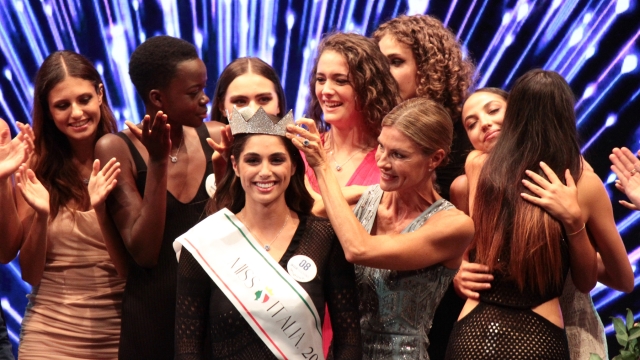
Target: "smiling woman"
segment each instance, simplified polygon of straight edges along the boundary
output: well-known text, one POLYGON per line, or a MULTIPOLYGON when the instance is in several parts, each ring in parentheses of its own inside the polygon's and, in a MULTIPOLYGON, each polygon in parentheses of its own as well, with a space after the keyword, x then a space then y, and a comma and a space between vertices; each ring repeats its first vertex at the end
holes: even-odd
MULTIPOLYGON (((16 169, 16 196, 14 200, 11 187, 2 186, 2 200, 3 227, 8 219, 13 219, 12 229, 18 229, 21 245, 19 257, 23 279, 33 286, 22 327, 19 355, 20 359, 33 359, 116 358, 120 332, 121 297, 124 289, 124 280, 118 278, 117 269, 122 258, 110 248, 100 230, 95 210, 102 206, 119 172, 118 165, 114 160, 108 161, 101 172, 99 162, 94 162, 94 145, 101 136, 115 131, 116 125, 107 101, 100 75, 89 61, 80 55, 69 51, 60 51, 52 54, 44 61, 36 76, 34 91, 33 120, 35 139, 28 127, 22 127, 22 139, 27 142, 34 141, 35 151, 29 162, 16 169)), ((1 225, 0 232, 5 233, 1 225)))
POLYGON ((329 221, 311 215, 313 200, 304 184, 304 165, 301 154, 290 141, 269 131, 275 121, 283 134, 286 120, 267 115, 261 108, 257 114, 247 119, 234 109, 230 120, 234 138, 230 148, 230 160, 225 173, 210 204, 210 211, 221 209, 181 236, 174 245, 179 251, 178 282, 176 316, 176 359, 266 359, 306 357, 323 360, 321 328, 325 305, 330 309, 330 320, 337 335, 334 344, 334 356, 338 359, 362 359, 354 269, 347 261, 329 221), (235 131, 234 122, 250 123, 248 133, 235 131), (226 271, 228 259, 233 272, 226 271), (297 340, 291 347, 291 338, 297 340))
POLYGON ((463 252, 473 236, 473 222, 434 190, 432 172, 446 161, 453 135, 453 125, 447 112, 442 106, 428 99, 416 98, 404 102, 392 110, 382 121, 382 130, 378 139, 379 144, 375 157, 381 173, 380 184, 369 187, 352 211, 342 194, 321 143, 321 138, 310 119, 298 120, 309 127, 309 132, 298 126, 287 126, 287 136, 306 156, 317 177, 327 214, 349 261, 356 264, 356 276, 359 295, 364 359, 428 359, 429 334, 435 310, 461 262, 463 252))
MULTIPOLYGON (((311 97, 308 112, 323 133, 322 142, 330 157, 334 173, 341 186, 378 184, 380 175, 374 157, 377 136, 380 132, 382 118, 400 101, 397 85, 391 74, 385 57, 371 40, 363 36, 351 33, 335 33, 325 37, 317 48, 317 55, 309 82, 311 97)), ((307 176, 313 189, 317 192, 319 188, 313 171, 308 167, 307 176)))

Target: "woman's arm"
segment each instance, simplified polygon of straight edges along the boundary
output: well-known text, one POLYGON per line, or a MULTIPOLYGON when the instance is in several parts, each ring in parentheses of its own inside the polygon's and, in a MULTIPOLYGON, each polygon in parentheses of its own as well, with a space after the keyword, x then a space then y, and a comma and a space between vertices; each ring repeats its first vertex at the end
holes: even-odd
POLYGON ((47 244, 47 234, 50 209, 49 198, 49 193, 36 177, 33 171, 23 163, 16 174, 16 185, 25 201, 35 212, 34 216, 30 218, 29 226, 24 226, 27 231, 27 235, 20 252, 19 259, 23 280, 34 286, 40 283, 44 270, 46 260, 47 244))
POLYGON ((471 219, 458 210, 443 211, 434 215, 420 228, 413 233, 373 236, 367 233, 353 213, 349 205, 342 194, 341 189, 327 162, 314 122, 308 119, 301 120, 311 131, 289 125, 287 136, 299 150, 304 151, 310 166, 314 169, 329 218, 343 248, 348 262, 374 267, 396 270, 415 270, 454 259, 459 264, 462 255, 472 238, 474 230, 471 219), (298 133, 311 141, 307 146, 297 137, 298 133))
POLYGON ((359 301, 355 281, 354 265, 346 261, 344 253, 336 238, 331 249, 324 285, 324 291, 329 311, 333 333, 333 354, 335 359, 349 359, 358 360, 362 359, 362 345, 360 327, 359 301))
POLYGON ((187 249, 182 248, 178 266, 175 323, 175 360, 205 359, 204 349, 206 348, 205 343, 208 319, 208 309, 211 295, 210 278, 187 249))
POLYGON ((128 271, 126 250, 122 241, 107 211, 105 202, 107 197, 117 183, 117 178, 120 173, 120 164, 116 162, 116 158, 112 158, 100 171, 100 160, 95 159, 88 187, 90 198, 90 202, 96 213, 107 251, 120 277, 126 279, 128 271))
POLYGON ((542 208, 557 220, 561 222, 565 230, 569 247, 571 272, 576 288, 582 292, 587 293, 595 286, 597 278, 597 266, 596 251, 585 230, 586 224, 590 219, 587 208, 592 200, 582 195, 584 186, 594 174, 589 172, 583 172, 580 182, 580 192, 569 171, 565 171, 566 186, 544 162, 540 162, 540 167, 550 181, 527 169, 526 173, 535 183, 525 179, 522 180, 524 186, 532 192, 535 196, 524 193, 520 194, 524 199, 542 208))
POLYGON ((102 163, 106 163, 113 157, 122 165, 118 183, 111 193, 107 200, 107 209, 117 228, 126 248, 138 265, 149 268, 154 267, 157 263, 165 227, 168 155, 171 146, 169 136, 170 129, 166 117, 162 112, 158 112, 152 125, 148 114, 143 120, 143 126, 142 131, 129 123, 130 128, 134 134, 148 150, 149 156, 147 167, 147 175, 143 198, 139 193, 136 186, 133 160, 125 142, 116 135, 108 134, 100 138, 96 144, 95 155, 102 163))
POLYGON ((578 184, 578 194, 581 206, 587 214, 586 226, 589 236, 595 244, 596 249, 600 255, 604 269, 598 275, 598 281, 614 289, 628 293, 634 289, 634 276, 625 247, 616 226, 609 197, 603 184, 597 175, 591 172, 584 172, 578 184))
POLYGON ((467 178, 468 200, 468 207, 469 211, 467 215, 472 216, 474 203, 476 192, 477 186, 482 168, 487 159, 488 154, 477 150, 473 150, 468 156, 465 163, 465 174, 467 178))

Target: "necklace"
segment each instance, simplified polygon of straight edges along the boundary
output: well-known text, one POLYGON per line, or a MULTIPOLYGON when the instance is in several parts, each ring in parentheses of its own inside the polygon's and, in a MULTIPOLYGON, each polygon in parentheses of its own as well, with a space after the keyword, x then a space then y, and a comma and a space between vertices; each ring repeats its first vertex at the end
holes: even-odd
POLYGON ((335 170, 339 172, 341 171, 343 166, 349 162, 355 155, 361 152, 364 148, 363 148, 356 151, 345 161, 341 164, 338 164, 334 155, 334 151, 333 150, 329 152, 333 160, 335 166, 335 170))
POLYGON ((181 147, 184 141, 184 135, 183 133, 181 140, 181 141, 178 148, 175 156, 173 156, 170 154, 169 153, 169 157, 172 163, 177 163, 178 159, 178 155, 181 147))
MULTIPOLYGON (((290 212, 288 212, 285 221, 282 226, 281 228, 270 243, 268 244, 263 245, 263 246, 266 251, 270 251, 271 247, 271 246, 279 236, 285 227, 290 217, 290 212)), ((247 224, 244 220, 244 216, 243 215, 243 219, 241 219, 245 226, 249 232, 253 233, 247 224)), ((256 240, 262 244, 262 240, 261 242, 256 236, 256 240)))

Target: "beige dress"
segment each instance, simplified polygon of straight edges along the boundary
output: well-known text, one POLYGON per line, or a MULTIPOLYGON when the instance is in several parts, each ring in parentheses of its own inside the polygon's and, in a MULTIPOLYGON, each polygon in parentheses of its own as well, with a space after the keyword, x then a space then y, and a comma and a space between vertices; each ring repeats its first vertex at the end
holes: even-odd
POLYGON ((116 359, 120 334, 121 302, 125 281, 119 278, 107 252, 94 210, 75 213, 62 208, 56 218, 48 226, 46 262, 41 282, 33 288, 22 324, 21 340, 19 350, 20 360, 37 359, 116 359))

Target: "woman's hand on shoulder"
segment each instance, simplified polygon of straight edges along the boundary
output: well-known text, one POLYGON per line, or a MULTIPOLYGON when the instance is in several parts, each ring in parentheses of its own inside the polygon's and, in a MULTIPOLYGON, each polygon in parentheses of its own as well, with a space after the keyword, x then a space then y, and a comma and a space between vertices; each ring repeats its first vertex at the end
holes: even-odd
POLYGON ((471 263, 465 260, 463 260, 459 270, 454 279, 453 282, 456 293, 461 297, 478 300, 480 295, 478 291, 486 290, 491 287, 490 282, 493 281, 493 276, 489 272, 489 268, 485 265, 475 263, 471 263))
POLYGON ((640 174, 636 174, 640 171, 640 160, 626 147, 614 148, 609 158, 612 163, 611 169, 616 175, 618 179, 615 184, 616 188, 626 194, 626 195, 632 203, 622 200, 621 199, 620 204, 632 210, 640 210, 640 174))
POLYGON ((582 211, 578 199, 578 194, 577 187, 569 170, 565 170, 565 178, 566 184, 565 186, 552 169, 543 162, 540 162, 540 167, 549 180, 530 170, 525 171, 527 175, 532 181, 525 179, 522 180, 523 185, 534 194, 521 193, 522 198, 529 202, 542 208, 562 223, 567 233, 573 233, 579 230, 584 224, 582 211))

